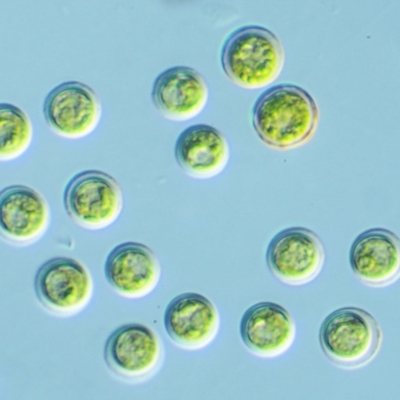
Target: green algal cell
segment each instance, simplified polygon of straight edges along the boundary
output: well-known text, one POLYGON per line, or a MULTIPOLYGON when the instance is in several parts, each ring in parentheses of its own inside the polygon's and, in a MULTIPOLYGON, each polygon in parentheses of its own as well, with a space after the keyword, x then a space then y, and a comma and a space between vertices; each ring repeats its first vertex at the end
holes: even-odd
POLYGON ((68 307, 75 306, 82 302, 87 297, 90 283, 87 275, 83 269, 73 263, 69 263, 65 261, 55 265, 48 269, 44 275, 42 284, 46 298, 53 305, 60 307, 68 307))
POLYGON ((157 357, 158 349, 157 343, 155 337, 147 329, 139 327, 132 327, 123 330, 116 336, 113 347, 113 354, 118 365, 130 372, 140 372, 149 368, 153 364, 157 357))
POLYGON ((399 262, 399 257, 397 249, 391 241, 385 237, 371 236, 358 243, 353 254, 353 264, 356 271, 358 273, 363 277, 370 279, 381 279, 393 273, 398 268, 399 262))
POLYGON ((11 159, 16 157, 22 153, 27 147, 31 139, 31 128, 27 118, 22 111, 11 105, 4 104, 0 106, 0 159, 11 159))
POLYGON ((370 333, 367 324, 359 317, 353 314, 348 314, 344 313, 336 316, 330 321, 326 328, 326 339, 330 349, 337 356, 346 358, 349 357, 356 357, 362 354, 367 348, 370 342, 370 333))
POLYGON ((196 344, 197 343, 202 342, 211 335, 216 323, 216 312, 208 301, 198 296, 187 296, 179 299, 172 307, 168 316, 169 319, 168 323, 173 335, 180 341, 196 344))
POLYGON ((156 105, 165 116, 172 119, 187 119, 199 113, 204 106, 207 96, 207 89, 202 79, 197 72, 189 68, 183 67, 177 67, 167 71, 160 75, 156 81, 153 95, 156 105))
POLYGON ((17 188, 5 191, 1 202, 1 224, 6 234, 17 239, 22 239, 31 237, 41 231, 45 223, 46 217, 46 210, 43 202, 32 190, 25 188, 17 188))

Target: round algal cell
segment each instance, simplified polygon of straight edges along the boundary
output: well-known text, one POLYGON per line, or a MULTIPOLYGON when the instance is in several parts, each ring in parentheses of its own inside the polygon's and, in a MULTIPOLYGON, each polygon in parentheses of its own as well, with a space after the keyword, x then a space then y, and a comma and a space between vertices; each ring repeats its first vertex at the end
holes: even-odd
POLYGON ((147 247, 138 243, 126 243, 116 247, 110 254, 106 263, 106 273, 110 282, 117 292, 126 297, 133 298, 141 297, 146 295, 153 290, 158 282, 160 274, 160 270, 158 261, 152 251, 147 247))
POLYGON ((309 94, 302 89, 293 85, 280 85, 271 88, 261 95, 254 108, 254 126, 261 139, 267 144, 272 147, 284 150, 296 147, 303 144, 311 138, 316 130, 318 118, 318 110, 315 102, 309 94))
POLYGON ((369 363, 377 353, 381 344, 382 336, 381 330, 373 317, 365 311, 355 308, 344 308, 334 312, 327 317, 322 325, 320 333, 320 339, 323 351, 328 357, 332 361, 337 365, 344 368, 357 368, 369 363))
POLYGON ((209 178, 214 176, 221 172, 227 164, 229 157, 229 150, 228 145, 224 137, 215 129, 209 126, 203 125, 197 125, 189 128, 183 132, 177 142, 176 149, 176 153, 177 161, 186 173, 196 178, 209 178))
POLYGON ((321 243, 318 237, 312 232, 303 228, 292 228, 281 232, 275 236, 268 247, 267 256, 267 261, 270 268, 276 277, 287 284, 296 285, 304 284, 314 279, 321 271, 324 260, 324 251, 321 243))
POLYGON ((184 294, 174 299, 170 304, 167 309, 165 320, 166 328, 172 339, 179 345, 188 349, 196 349, 204 347, 212 341, 216 335, 219 324, 219 317, 216 309, 209 300, 197 294, 184 294))
POLYGON ((277 78, 282 69, 284 60, 284 52, 281 44, 277 37, 271 32, 261 27, 253 26, 240 28, 230 36, 226 42, 222 54, 222 61, 225 72, 233 82, 242 87, 251 89, 263 87, 270 83, 277 78))
POLYGON ((391 232, 381 229, 375 229, 364 232, 357 238, 352 247, 351 252, 351 263, 353 270, 361 281, 370 286, 386 286, 395 282, 400 277, 400 255, 399 257, 400 242, 396 235, 391 232))
POLYGON ((67 210, 73 219, 80 225, 88 229, 98 229, 103 228, 111 224, 118 216, 122 207, 122 196, 120 188, 116 181, 107 174, 97 171, 87 171, 76 176, 71 180, 67 187, 65 194, 65 202, 67 210))
POLYGON ((100 105, 96 95, 89 87, 81 83, 75 82, 68 82, 60 85, 51 91, 47 97, 45 103, 45 116, 51 128, 57 133, 68 138, 79 138, 92 132, 98 123, 100 116, 100 105))
POLYGON ((92 293, 92 285, 90 276, 84 267, 74 260, 66 258, 57 258, 49 261, 39 270, 36 281, 36 286, 39 298, 47 308, 63 315, 69 315, 74 314, 82 309, 88 302, 92 293))
POLYGON ((0 205, 1 211, 0 228, 5 238, 18 242, 30 242, 40 237, 44 232, 48 224, 48 211, 47 206, 44 200, 36 191, 24 186, 13 186, 7 188, 0 193, 0 205))
POLYGON ((293 320, 287 311, 277 304, 265 302, 254 305, 245 313, 242 319, 241 328, 242 337, 249 350, 255 354, 262 357, 275 357, 282 354, 292 345, 295 335, 295 325, 293 320))
POLYGON ((154 333, 144 326, 138 325, 130 325, 121 328, 114 332, 109 339, 106 346, 106 360, 108 364, 114 371, 123 376, 129 378, 138 379, 139 382, 144 379, 149 378, 155 372, 156 368, 160 361, 161 346, 159 340, 154 333))
POLYGON ((156 79, 153 90, 153 99, 156 106, 161 113, 167 118, 174 120, 187 120, 199 114, 206 104, 208 94, 206 84, 199 74, 191 68, 183 67, 175 67, 164 72, 156 79))
POLYGON ((29 119, 21 110, 14 106, 9 104, 0 104, 0 159, 1 161, 13 159, 22 154, 28 147, 31 141, 31 125, 29 119))

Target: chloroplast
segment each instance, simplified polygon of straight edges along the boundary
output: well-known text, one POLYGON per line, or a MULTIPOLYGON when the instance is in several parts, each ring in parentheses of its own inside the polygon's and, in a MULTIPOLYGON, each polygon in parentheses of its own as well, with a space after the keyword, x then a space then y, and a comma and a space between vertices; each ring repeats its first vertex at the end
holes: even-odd
POLYGON ((65 201, 67 210, 73 219, 82 226, 89 229, 99 229, 109 225, 118 217, 122 207, 122 195, 119 186, 115 180, 108 175, 98 171, 87 171, 76 176, 71 180, 67 187, 65 195, 65 201))
POLYGON ((311 138, 315 132, 317 126, 318 116, 318 110, 315 102, 309 94, 299 87, 292 85, 280 85, 271 88, 261 95, 256 104, 254 110, 254 125, 257 132, 263 141, 271 147, 282 149, 289 149, 303 144, 311 138))
POLYGON ((364 232, 357 238, 352 247, 351 254, 351 263, 356 276, 363 282, 371 286, 386 286, 394 282, 399 278, 400 272, 399 239, 391 232, 380 229, 375 229, 364 232))
POLYGON ((66 82, 56 87, 48 96, 45 103, 45 113, 48 123, 55 132, 65 137, 72 138, 78 138, 86 135, 92 132, 98 123, 100 116, 100 105, 96 95, 89 87, 81 83, 75 82, 66 82))
POLYGON ((174 120, 186 120, 191 118, 200 113, 206 103, 208 94, 206 85, 202 77, 193 69, 185 67, 174 67, 162 73, 156 80, 153 89, 153 99, 156 106, 161 113, 167 118, 174 120))
POLYGON ((209 178, 214 176, 221 172, 225 167, 229 158, 229 151, 227 143, 222 134, 215 129, 206 125, 197 125, 189 128, 183 132, 177 142, 176 149, 176 156, 179 164, 186 173, 196 178, 209 178))
POLYGON ((37 288, 39 297, 45 306, 51 310, 63 314, 73 314, 81 310, 88 302, 90 298, 92 290, 91 279, 86 269, 80 264, 74 260, 66 258, 57 258, 51 260, 44 265, 40 270, 37 277, 37 288))
POLYGON ((210 301, 203 297, 197 294, 185 294, 178 297, 171 302, 166 313, 166 327, 172 339, 178 344, 185 348, 194 349, 203 347, 209 343, 216 335, 219 323, 219 319, 216 308, 212 305, 210 301))
POLYGON ((297 285, 306 283, 314 279, 320 273, 324 259, 324 253, 322 245, 318 237, 312 232, 303 228, 292 228, 281 232, 273 238, 269 246, 267 254, 267 261, 272 271, 277 278, 288 284, 297 285))
POLYGON ((371 361, 376 354, 381 344, 382 335, 379 327, 375 319, 369 314, 363 310, 355 308, 344 308, 331 313, 325 320, 321 328, 320 337, 322 348, 326 355, 335 363, 339 366, 345 368, 356 368, 364 365, 371 361))
POLYGON ((117 292, 126 297, 136 298, 144 296, 153 290, 159 280, 160 270, 158 261, 152 251, 147 247, 138 243, 126 243, 116 247, 109 255, 106 265, 106 272, 110 282, 117 292))
POLYGON ((0 222, 0 229, 5 237, 14 241, 21 242, 27 242, 38 238, 44 231, 48 224, 48 213, 47 206, 43 198, 34 190, 24 186, 11 186, 0 193, 0 207, 1 211, 0 222))
POLYGON ((250 351, 259 356, 264 357, 274 357, 282 354, 290 347, 293 342, 295 334, 295 326, 293 320, 287 311, 277 304, 265 302, 257 304, 250 308, 244 315, 242 319, 241 328, 242 337, 244 342, 250 351))
POLYGON ((16 158, 24 152, 28 147, 31 141, 31 125, 29 119, 21 109, 9 104, 0 104, 0 160, 8 160, 16 158))
POLYGON ((263 87, 275 80, 283 68, 284 54, 282 46, 277 37, 271 32, 265 28, 254 26, 248 26, 240 29, 236 31, 229 37, 224 46, 222 57, 223 66, 227 75, 234 83, 245 88, 258 88, 263 87))

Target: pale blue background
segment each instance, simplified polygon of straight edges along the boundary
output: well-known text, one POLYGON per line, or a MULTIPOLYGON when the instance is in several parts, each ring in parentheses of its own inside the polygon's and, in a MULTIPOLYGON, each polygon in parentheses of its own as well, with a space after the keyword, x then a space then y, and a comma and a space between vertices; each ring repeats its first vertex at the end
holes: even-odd
POLYGON ((6 400, 89 399, 120 400, 253 399, 393 399, 400 396, 397 369, 400 352, 399 283, 383 289, 370 289, 353 277, 347 256, 353 240, 366 229, 380 227, 400 233, 399 173, 400 169, 399 90, 400 53, 399 2, 350 0, 121 0, 109 2, 97 0, 15 0, 2 3, 0 31, 0 100, 21 107, 32 120, 34 135, 30 149, 18 159, 0 164, 0 187, 21 183, 37 189, 51 205, 51 224, 45 236, 37 243, 21 249, 0 241, 1 290, 0 295, 0 397, 6 400), (251 126, 251 109, 262 90, 246 90, 231 83, 220 66, 220 53, 224 40, 234 30, 250 23, 265 26, 281 39, 286 55, 284 68, 276 83, 295 83, 310 92, 317 102, 322 116, 315 137, 303 147, 284 152, 267 148, 251 126), (343 306, 362 307, 376 317, 385 336, 380 353, 370 365, 357 371, 343 371, 330 364, 318 346, 319 325, 330 312, 343 306), (104 347, 109 334, 126 323, 143 323, 156 331, 163 340, 166 361, 152 381, 136 386, 124 384, 113 377, 104 361, 104 347), (76 226, 63 207, 63 190, 71 177, 86 169, 100 169, 113 176, 123 189, 124 205, 120 218, 109 228, 93 232, 76 226), (88 266, 94 282, 94 295, 88 307, 75 317, 61 319, 48 314, 38 302, 34 288, 34 276, 41 265, 53 256, 73 257, 88 266), (297 225, 313 230, 322 239, 327 257, 322 273, 315 281, 302 287, 289 287, 277 281, 266 267, 265 254, 268 243, 278 231, 297 225), (104 110, 96 132, 80 140, 70 141, 49 131, 42 110, 46 95, 58 84, 71 80, 81 81, 96 90, 104 110), (214 342, 201 351, 184 351, 170 342, 162 322, 166 304, 183 292, 199 292, 217 305, 222 326, 214 342), (273 301, 290 310, 298 329, 293 347, 282 357, 272 360, 259 359, 247 352, 240 338, 239 323, 247 308, 260 301, 273 301), (141 300, 127 300, 117 295, 106 281, 103 262, 116 245, 128 241, 143 242, 159 256, 162 278, 153 293, 141 300), (177 65, 188 65, 203 75, 209 89, 209 103, 199 116, 187 122, 170 122, 157 113, 151 101, 152 83, 161 71, 177 65), (225 135, 232 154, 225 171, 213 179, 198 181, 183 174, 174 157, 174 145, 180 133, 192 124, 211 124, 225 135))

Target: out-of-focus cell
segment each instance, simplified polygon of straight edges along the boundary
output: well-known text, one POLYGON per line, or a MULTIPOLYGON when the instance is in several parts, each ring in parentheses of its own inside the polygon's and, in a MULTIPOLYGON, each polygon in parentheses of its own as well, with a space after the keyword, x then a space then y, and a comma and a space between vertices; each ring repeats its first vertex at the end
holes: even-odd
POLYGON ((386 286, 396 281, 400 275, 400 263, 399 250, 400 246, 399 239, 391 232, 380 229, 375 229, 364 232, 357 238, 352 247, 351 254, 351 264, 356 275, 361 281, 371 286, 386 286))
POLYGON ((240 29, 236 31, 229 37, 224 46, 222 57, 223 66, 228 76, 233 82, 242 87, 251 89, 263 87, 275 80, 283 68, 284 54, 282 46, 277 37, 271 32, 261 27, 249 26, 240 29))
POLYGON ((55 311, 64 315, 69 315, 74 314, 82 309, 88 302, 91 296, 92 290, 92 286, 90 276, 83 266, 73 260, 64 258, 58 258, 49 261, 41 268, 37 276, 37 280, 36 284, 39 297, 45 306, 51 310, 55 311))
POLYGON ((48 224, 48 215, 47 206, 41 196, 33 190, 24 186, 11 186, 0 193, 0 207, 1 211, 0 228, 5 238, 20 242, 30 242, 40 237, 45 230, 48 224))
POLYGON ((376 354, 381 344, 382 335, 379 327, 376 321, 371 315, 362 310, 354 308, 344 308, 331 313, 325 320, 321 328, 320 337, 322 348, 326 355, 337 365, 344 368, 357 368, 366 364, 371 361, 376 354))
POLYGON ((129 378, 138 378, 138 381, 148 378, 154 373, 157 365, 160 361, 160 344, 155 334, 146 327, 139 325, 130 325, 121 328, 114 332, 109 339, 106 348, 106 361, 113 370, 119 374, 129 378))
POLYGON ((267 256, 267 260, 272 272, 283 282, 294 285, 298 285, 307 283, 314 279, 321 271, 324 260, 324 253, 322 245, 318 237, 310 231, 303 228, 293 228, 284 231, 275 236, 268 248, 267 256))
POLYGON ((153 90, 153 99, 156 106, 165 117, 174 120, 187 120, 199 114, 206 104, 208 94, 206 84, 199 74, 191 68, 183 67, 175 67, 164 72, 156 79, 153 90))
POLYGON ((176 149, 176 155, 178 162, 185 172, 196 178, 209 178, 214 176, 221 172, 225 167, 229 158, 229 151, 227 142, 221 134, 215 129, 209 126, 203 125, 197 125, 189 128, 183 132, 177 142, 176 149))
POLYGON ((295 325, 289 313, 279 305, 272 303, 259 303, 252 307, 244 314, 241 325, 242 338, 249 349, 255 354, 262 357, 275 357, 285 352, 292 345, 295 335, 295 325))
POLYGON ((65 198, 66 208, 73 219, 82 226, 89 229, 99 229, 109 225, 118 217, 122 207, 122 196, 121 191, 116 181, 108 175, 98 171, 87 171, 76 176, 71 180, 66 189, 65 198))
POLYGON ((197 294, 185 294, 178 297, 171 302, 167 309, 165 322, 167 330, 172 338, 177 344, 189 349, 197 349, 205 346, 213 340, 217 332, 219 323, 219 319, 216 308, 205 298, 197 294))
POLYGON ((155 256, 151 250, 142 244, 136 243, 125 243, 115 248, 110 254, 106 263, 106 272, 110 282, 117 292, 124 296, 132 298, 142 297, 152 291, 156 285, 159 279, 160 271, 159 264, 155 256))
POLYGON ((285 150, 296 147, 303 144, 311 138, 315 132, 317 126, 318 116, 318 110, 315 102, 309 94, 299 87, 292 85, 280 85, 271 88, 260 97, 256 103, 254 110, 254 125, 257 132, 264 142, 272 147, 285 150))
POLYGON ((28 147, 31 141, 31 125, 27 116, 18 108, 9 104, 0 104, 0 161, 8 160, 16 158, 24 152, 28 147))
POLYGON ((100 116, 100 105, 96 95, 89 87, 81 83, 75 82, 68 82, 60 85, 53 90, 48 96, 45 103, 45 114, 48 122, 53 130, 57 133, 65 137, 72 138, 78 138, 86 135, 92 132, 98 123, 100 116))

